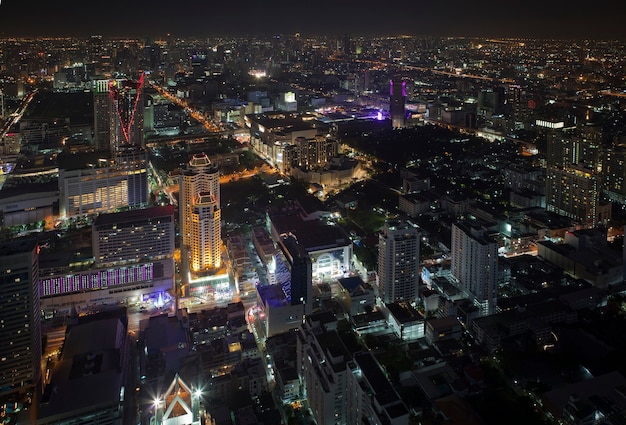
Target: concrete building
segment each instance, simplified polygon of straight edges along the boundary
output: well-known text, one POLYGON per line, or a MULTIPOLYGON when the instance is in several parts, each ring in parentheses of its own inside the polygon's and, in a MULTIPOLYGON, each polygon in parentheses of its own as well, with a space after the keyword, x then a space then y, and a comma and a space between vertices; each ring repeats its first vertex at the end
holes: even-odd
POLYGON ((13 393, 31 391, 39 384, 41 375, 41 329, 40 318, 38 246, 35 239, 17 239, 13 241, 0 244, 0 309, 2 316, 0 327, 0 391, 0 397, 13 393))
POLYGON ((607 224, 611 217, 611 203, 601 203, 600 199, 602 184, 600 176, 590 170, 574 166, 570 166, 564 169, 548 168, 546 182, 546 207, 548 211, 552 211, 576 221, 587 227, 595 227, 598 223, 607 224))
POLYGON ((111 159, 109 153, 101 152, 60 156, 59 161, 59 202, 60 216, 64 218, 78 217, 91 214, 112 212, 118 209, 132 207, 142 207, 147 205, 149 193, 147 175, 147 157, 145 152, 142 148, 128 149, 111 159))
POLYGON ((344 307, 351 317, 352 316, 366 312, 368 308, 371 309, 375 306, 376 300, 376 295, 374 289, 369 283, 363 281, 363 279, 359 276, 353 276, 349 277, 341 278, 337 280, 339 287, 338 299, 343 303, 344 307))
POLYGON ((406 341, 416 340, 425 336, 425 324, 424 317, 414 308, 408 302, 399 302, 397 303, 387 303, 384 310, 383 309, 390 327, 401 340, 406 341))
POLYGON ((311 258, 313 281, 321 281, 341 277, 351 269, 352 251, 352 243, 347 234, 338 226, 334 226, 316 218, 328 214, 319 210, 314 211, 298 202, 289 208, 274 212, 270 212, 268 218, 272 239, 278 241, 285 235, 291 233, 297 238, 298 242, 306 251, 311 258))
POLYGON ((348 382, 352 374, 356 372, 356 365, 352 361, 352 356, 342 342, 337 332, 330 327, 323 326, 314 319, 307 318, 298 335, 297 362, 299 373, 303 382, 305 396, 317 423, 341 425, 351 423, 357 423, 354 419, 354 411, 349 411, 349 399, 356 395, 349 393, 348 382))
POLYGON ((171 205, 140 210, 131 210, 117 213, 103 214, 97 217, 92 226, 92 254, 80 255, 74 251, 58 252, 42 255, 40 261, 40 281, 41 309, 45 311, 64 311, 69 309, 71 305, 83 306, 121 302, 131 303, 172 290, 174 282, 174 248, 175 242, 174 209, 171 205))
POLYGON ((144 209, 108 214, 102 214, 97 217, 92 226, 92 245, 95 262, 99 266, 113 265, 122 263, 137 262, 153 259, 172 258, 174 253, 175 239, 174 206, 160 206, 144 209))
POLYGON ((393 425, 409 425, 409 410, 393 387, 374 355, 369 352, 354 353, 353 362, 356 367, 349 377, 347 396, 351 396, 348 406, 348 424, 366 423, 380 425, 386 424, 393 425))
POLYGON ((458 283, 460 288, 480 309, 482 315, 495 313, 497 298, 497 287, 498 247, 496 242, 481 228, 475 227, 466 222, 459 222, 452 225, 451 258, 451 274, 458 283))
POLYGON ((119 425, 123 424, 123 391, 130 368, 130 348, 128 344, 127 330, 119 317, 113 317, 81 323, 73 326, 67 334, 61 358, 55 368, 51 379, 42 396, 38 413, 37 425, 76 423, 88 425, 106 424, 119 425))
POLYGON ((386 303, 401 301, 412 302, 416 301, 418 293, 419 275, 420 234, 417 229, 405 223, 387 222, 379 235, 378 278, 378 283, 381 299, 386 303))
POLYGON ((317 423, 341 425, 365 423, 380 425, 386 424, 395 425, 408 425, 409 411, 396 392, 373 355, 366 352, 350 353, 344 344, 336 330, 337 321, 325 321, 325 312, 308 316, 302 325, 297 340, 297 369, 302 382, 303 394, 306 398, 317 423))
POLYGON ((290 299, 284 291, 282 285, 257 286, 257 304, 261 311, 259 318, 266 337, 268 338, 281 333, 296 329, 300 326, 304 317, 305 304, 292 304, 290 299))
POLYGON ((58 182, 51 182, 40 184, 23 184, 10 188, 4 187, 0 192, 0 227, 7 228, 12 226, 27 225, 33 223, 44 221, 46 228, 52 228, 54 221, 54 205, 59 201, 58 188, 58 182))

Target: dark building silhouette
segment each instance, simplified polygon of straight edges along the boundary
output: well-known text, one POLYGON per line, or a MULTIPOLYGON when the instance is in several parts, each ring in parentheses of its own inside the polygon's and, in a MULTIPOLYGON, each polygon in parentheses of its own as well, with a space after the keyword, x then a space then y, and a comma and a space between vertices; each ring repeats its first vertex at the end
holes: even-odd
POLYGON ((291 305, 305 304, 305 314, 309 315, 312 311, 312 265, 310 257, 302 245, 299 244, 295 236, 291 234, 281 237, 280 246, 291 267, 290 292, 289 294, 291 305))
POLYGON ((406 124, 405 106, 406 94, 406 82, 399 80, 390 80, 390 116, 392 124, 392 128, 404 128, 406 124))

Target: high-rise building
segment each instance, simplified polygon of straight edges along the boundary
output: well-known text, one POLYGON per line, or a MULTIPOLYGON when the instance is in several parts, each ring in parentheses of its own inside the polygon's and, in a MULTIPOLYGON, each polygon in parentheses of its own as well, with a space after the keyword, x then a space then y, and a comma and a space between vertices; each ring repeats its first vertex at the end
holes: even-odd
POLYGON ((611 217, 611 210, 610 203, 600 203, 601 187, 600 176, 591 170, 579 167, 571 166, 562 169, 553 167, 547 169, 546 180, 546 209, 570 218, 587 227, 593 227, 599 223, 607 224, 611 217))
POLYGON ((481 228, 473 226, 466 222, 459 222, 452 225, 451 256, 451 274, 459 284, 461 290, 479 307, 481 315, 494 314, 497 300, 497 282, 498 248, 497 243, 481 228))
POLYGON ((148 178, 148 156, 146 151, 143 147, 137 146, 126 146, 116 150, 114 160, 116 168, 126 175, 127 187, 127 204, 133 207, 144 206, 148 204, 150 193, 148 178))
POLYGON ((406 82, 399 80, 390 80, 390 115, 392 127, 393 129, 404 128, 406 125, 406 113, 405 109, 406 93, 406 82))
POLYGON ((38 383, 40 379, 42 348, 41 349, 40 302, 39 292, 38 247, 36 240, 32 239, 18 239, 13 241, 0 244, 0 398, 11 393, 23 392, 33 389, 38 383))
POLYGON ((291 267, 291 271, 288 292, 288 297, 292 305, 302 304, 305 306, 304 313, 309 315, 312 311, 312 267, 311 258, 302 245, 298 243, 296 237, 292 235, 287 236, 281 237, 280 246, 285 256, 291 267))
POLYGON ((297 335, 297 368, 304 397, 307 401, 317 423, 337 425, 366 423, 379 424, 409 425, 409 410, 395 390, 376 358, 369 352, 352 353, 347 349, 337 331, 337 322, 327 310, 308 316, 303 323, 297 335))
POLYGON ((109 84, 110 80, 93 80, 92 87, 94 106, 94 145, 97 150, 110 150, 111 132, 111 116, 109 94, 109 84))
POLYGON ((405 223, 389 222, 384 225, 379 237, 378 272, 378 282, 380 290, 380 296, 385 303, 400 301, 415 302, 418 294, 419 271, 420 234, 417 229, 405 223))
POLYGON ((329 323, 327 329, 318 317, 307 317, 297 338, 298 371, 302 381, 306 398, 317 423, 324 424, 340 424, 357 423, 352 416, 356 412, 348 409, 350 399, 358 394, 348 393, 348 385, 355 366, 352 361, 352 355, 346 348, 337 332, 329 323))
POLYGON ((192 260, 191 267, 193 271, 199 271, 203 269, 219 267, 221 265, 220 250, 221 232, 220 225, 220 201, 219 168, 204 154, 197 154, 192 157, 186 170, 181 173, 180 180, 180 217, 182 241, 182 245, 190 250, 189 255, 192 260))
POLYGON ((97 149, 109 149, 114 152, 124 147, 135 146, 145 146, 144 139, 144 77, 143 73, 138 81, 123 79, 97 80, 93 82, 92 90, 94 97, 94 144, 97 149))
POLYGON ((564 130, 558 125, 548 122, 541 122, 541 126, 547 127, 546 178, 546 209, 570 218, 585 226, 592 227, 599 223, 606 223, 611 216, 610 205, 600 201, 601 190, 605 188, 614 195, 618 195, 620 191, 611 190, 611 186, 615 189, 620 187, 621 169, 619 151, 603 152, 601 144, 601 134, 594 125, 581 126, 564 130), (604 182, 601 176, 602 172, 607 177, 604 182))
POLYGON ((606 150, 603 161, 604 189, 605 194, 610 200, 624 204, 626 204, 626 147, 622 146, 616 146, 606 150))
POLYGON ((191 220, 190 231, 190 241, 191 267, 193 271, 198 271, 210 268, 219 267, 221 263, 220 248, 220 226, 221 212, 215 196, 210 192, 199 192, 194 199, 190 215, 191 220))

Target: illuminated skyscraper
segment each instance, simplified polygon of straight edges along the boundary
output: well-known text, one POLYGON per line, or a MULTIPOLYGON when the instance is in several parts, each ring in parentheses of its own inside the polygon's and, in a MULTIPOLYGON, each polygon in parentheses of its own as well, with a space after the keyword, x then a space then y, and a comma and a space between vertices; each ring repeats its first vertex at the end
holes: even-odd
POLYGON ((419 267, 420 235, 417 229, 404 223, 389 222, 385 224, 379 236, 378 276, 381 299, 386 303, 401 301, 413 302, 417 298, 419 267))
POLYGON ((205 154, 196 154, 191 159, 187 169, 182 172, 180 178, 180 217, 182 241, 182 245, 190 250, 191 266, 192 270, 197 271, 208 268, 221 266, 221 259, 219 254, 221 234, 219 223, 220 219, 220 198, 219 171, 217 165, 212 163, 205 154))
POLYGON ((392 123, 392 128, 396 129, 399 128, 404 128, 406 125, 405 105, 406 95, 406 82, 398 80, 390 80, 390 115, 392 123))
POLYGON ((111 212, 117 208, 128 206, 133 207, 146 206, 149 200, 149 191, 147 165, 148 161, 144 146, 144 78, 143 73, 138 81, 115 79, 94 81, 92 87, 94 99, 94 145, 97 150, 109 150, 113 161, 92 163, 88 167, 72 164, 68 169, 73 169, 79 176, 74 176, 64 171, 60 172, 59 184, 62 197, 62 214, 69 216, 97 212, 111 212), (110 174, 113 178, 104 177, 110 174))
POLYGON ((132 146, 144 146, 144 98, 143 94, 144 78, 143 73, 138 81, 124 80, 112 80, 109 84, 109 96, 111 107, 112 116, 111 129, 111 146, 115 150, 132 146))
POLYGON ((11 393, 22 392, 33 389, 37 384, 40 378, 41 360, 41 340, 39 283, 38 250, 36 239, 21 239, 0 244, 0 397, 11 393))
POLYGON ((220 266, 221 262, 220 251, 220 224, 221 212, 215 196, 210 192, 199 192, 194 199, 190 214, 191 221, 190 226, 191 234, 190 242, 191 266, 192 270, 197 271, 220 266))
POLYGON ((97 149, 109 149, 114 152, 129 146, 144 146, 144 78, 143 73, 138 81, 123 79, 95 80, 92 87, 94 98, 94 144, 97 149))

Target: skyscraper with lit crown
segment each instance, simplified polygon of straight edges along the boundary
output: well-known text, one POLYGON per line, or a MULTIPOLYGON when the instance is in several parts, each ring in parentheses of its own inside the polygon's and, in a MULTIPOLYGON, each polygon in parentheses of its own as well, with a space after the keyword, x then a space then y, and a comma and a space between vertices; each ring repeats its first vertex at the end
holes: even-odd
POLYGON ((180 178, 180 217, 182 241, 182 245, 189 250, 190 264, 192 271, 199 271, 210 268, 220 267, 221 263, 220 250, 221 233, 220 224, 220 196, 219 173, 217 165, 211 162, 206 154, 194 154, 189 163, 187 169, 182 172, 180 178))
POLYGON ((392 127, 393 129, 404 128, 406 125, 405 107, 406 95, 406 82, 399 80, 390 80, 390 115, 392 127))

